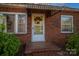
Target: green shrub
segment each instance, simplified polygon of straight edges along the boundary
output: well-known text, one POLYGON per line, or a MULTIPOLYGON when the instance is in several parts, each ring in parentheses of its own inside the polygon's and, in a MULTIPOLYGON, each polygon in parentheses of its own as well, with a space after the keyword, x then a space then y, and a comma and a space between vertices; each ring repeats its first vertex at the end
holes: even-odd
POLYGON ((20 41, 16 36, 12 34, 4 33, 0 32, 0 55, 5 56, 12 56, 16 54, 19 50, 20 45, 21 45, 20 41))
POLYGON ((73 34, 71 34, 68 38, 68 43, 66 45, 66 49, 75 49, 76 50, 76 54, 79 55, 79 34, 77 33, 73 34))

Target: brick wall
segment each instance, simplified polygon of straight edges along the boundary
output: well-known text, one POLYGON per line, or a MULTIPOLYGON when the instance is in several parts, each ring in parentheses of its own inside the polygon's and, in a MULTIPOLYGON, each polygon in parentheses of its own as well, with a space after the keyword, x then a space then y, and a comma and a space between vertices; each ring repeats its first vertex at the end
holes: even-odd
MULTIPOLYGON (((79 12, 69 11, 60 11, 60 12, 52 16, 49 15, 49 17, 45 17, 45 37, 46 43, 55 43, 59 45, 59 46, 63 46, 64 45, 66 40, 67 40, 67 36, 70 34, 61 33, 61 18, 60 20, 62 14, 63 15, 73 15, 74 25, 74 32, 79 32, 79 12)), ((26 8, 20 7, 1 7, 0 5, 0 11, 3 12, 22 12, 26 13, 28 10, 30 13, 29 17, 28 15, 27 24, 27 34, 18 34, 17 37, 19 37, 22 42, 23 43, 27 43, 31 42, 31 40, 32 36, 31 38, 32 31, 30 30, 32 30, 31 26, 32 28, 32 21, 31 14, 34 13, 41 13, 47 15, 48 15, 47 11, 48 13, 48 10, 40 10, 32 9, 34 10, 30 9, 25 10, 27 9, 26 8)), ((53 10, 52 12, 54 12, 53 10)))
MULTIPOLYGON (((0 6, 0 12, 12 12, 23 13, 27 13, 27 12, 26 8, 22 7, 20 7, 14 6, 16 7, 12 6, 0 6)), ((22 43, 26 43, 28 40, 28 38, 29 40, 31 36, 29 34, 32 32, 29 30, 31 22, 30 24, 30 22, 32 21, 28 21, 28 25, 30 25, 28 27, 27 34, 16 34, 17 38, 18 36, 22 42, 22 43), (29 36, 30 36, 30 37, 29 38, 29 36)), ((29 20, 29 16, 28 19, 29 20)))
POLYGON ((71 11, 73 12, 69 11, 62 11, 50 17, 46 18, 46 23, 45 21, 46 28, 45 26, 46 38, 47 42, 51 43, 49 42, 54 43, 55 43, 60 46, 63 46, 67 40, 67 35, 68 37, 69 33, 61 33, 61 15, 72 15, 73 16, 74 28, 74 32, 79 32, 79 13, 77 12, 75 12, 71 11))
POLYGON ((20 7, 14 6, 16 7, 12 6, 0 6, 0 12, 26 12, 26 8, 22 7, 20 7))

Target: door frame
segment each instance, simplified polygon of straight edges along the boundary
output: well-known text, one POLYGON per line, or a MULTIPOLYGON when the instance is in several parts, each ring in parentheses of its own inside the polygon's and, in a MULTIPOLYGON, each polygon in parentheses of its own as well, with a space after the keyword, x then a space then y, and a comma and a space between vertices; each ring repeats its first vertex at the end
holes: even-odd
MULTIPOLYGON (((33 34, 32 30, 33 24, 32 26, 33 22, 33 15, 42 15, 44 19, 43 20, 43 29, 44 41, 40 41, 43 42, 47 41, 45 39, 45 14, 37 13, 32 13, 31 20, 32 20, 31 23, 31 43, 33 38, 32 32, 33 34)), ((38 40, 37 42, 39 42, 38 40)))

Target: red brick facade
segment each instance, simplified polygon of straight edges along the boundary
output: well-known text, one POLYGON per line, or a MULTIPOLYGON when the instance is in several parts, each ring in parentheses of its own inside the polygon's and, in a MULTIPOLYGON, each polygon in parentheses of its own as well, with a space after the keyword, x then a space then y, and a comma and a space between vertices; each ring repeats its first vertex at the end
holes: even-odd
MULTIPOLYGON (((45 18, 45 37, 46 43, 55 43, 59 45, 59 46, 63 46, 64 45, 66 40, 67 40, 67 35, 70 35, 67 33, 61 33, 61 15, 72 15, 73 16, 74 26, 74 32, 79 32, 79 12, 71 11, 61 11, 56 14, 51 16, 52 15, 48 15, 48 12, 51 12, 47 10, 41 10, 31 9, 27 9, 23 7, 0 7, 0 11, 3 12, 18 12, 27 13, 28 14, 27 21, 27 34, 17 34, 17 35, 21 40, 23 43, 30 43, 31 41, 32 36, 31 38, 32 31, 32 27, 31 29, 32 25, 32 18, 31 14, 34 13, 39 13, 37 14, 41 13, 46 15, 45 18)), ((54 12, 54 10, 51 11, 54 12)))

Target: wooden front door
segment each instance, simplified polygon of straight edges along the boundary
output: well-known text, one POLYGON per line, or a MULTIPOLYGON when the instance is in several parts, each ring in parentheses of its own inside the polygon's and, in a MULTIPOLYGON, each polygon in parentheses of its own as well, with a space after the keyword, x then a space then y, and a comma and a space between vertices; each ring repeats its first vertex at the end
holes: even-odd
POLYGON ((44 24, 45 15, 43 14, 32 14, 32 42, 36 42, 43 41, 41 42, 45 41, 45 34, 44 31, 45 33, 44 28, 45 27, 44 24))

